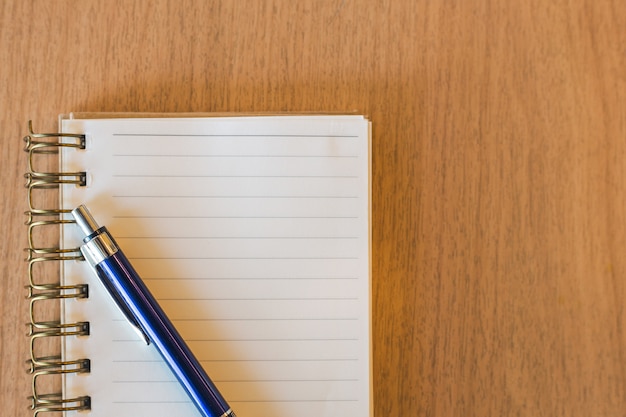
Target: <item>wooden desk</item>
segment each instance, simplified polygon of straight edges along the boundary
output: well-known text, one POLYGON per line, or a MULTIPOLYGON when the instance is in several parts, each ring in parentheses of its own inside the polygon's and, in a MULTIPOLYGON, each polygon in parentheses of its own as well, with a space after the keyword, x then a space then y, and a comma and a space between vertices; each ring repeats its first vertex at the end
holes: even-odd
POLYGON ((56 114, 72 111, 356 111, 369 115, 373 123, 373 329, 375 415, 380 416, 623 416, 626 409, 626 5, 622 0, 398 1, 57 1, 4 0, 0 4, 0 82, 2 226, 0 370, 0 401, 3 415, 26 416, 31 379, 24 371, 27 356, 25 282, 26 278, 23 174, 27 168, 21 140, 30 117, 39 130, 56 129, 56 114))

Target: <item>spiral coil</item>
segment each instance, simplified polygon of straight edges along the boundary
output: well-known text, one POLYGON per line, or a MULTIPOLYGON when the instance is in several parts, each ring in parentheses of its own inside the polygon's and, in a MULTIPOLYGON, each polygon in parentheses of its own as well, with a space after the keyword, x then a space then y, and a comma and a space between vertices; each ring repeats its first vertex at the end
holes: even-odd
POLYGON ((25 175, 28 194, 28 209, 27 213, 28 239, 27 257, 29 282, 26 287, 28 292, 30 322, 28 323, 30 343, 30 358, 28 362, 28 371, 32 376, 31 408, 34 416, 44 412, 58 412, 90 409, 90 396, 64 398, 61 392, 43 393, 44 388, 54 383, 50 379, 66 374, 85 373, 90 371, 90 359, 67 360, 55 352, 39 353, 47 349, 52 349, 47 341, 59 339, 58 347, 62 337, 89 335, 89 322, 64 323, 57 317, 50 318, 50 312, 58 311, 58 303, 64 299, 88 298, 88 288, 87 284, 75 285, 61 285, 58 271, 60 262, 83 259, 79 248, 61 249, 57 241, 53 242, 47 229, 54 228, 57 233, 60 227, 74 221, 63 219, 70 210, 64 210, 53 206, 47 193, 57 191, 63 184, 86 185, 86 172, 50 172, 38 169, 37 164, 40 158, 54 154, 58 155, 60 148, 85 149, 85 134, 35 133, 29 121, 29 134, 23 138, 26 144, 24 149, 28 154, 28 171, 25 175))

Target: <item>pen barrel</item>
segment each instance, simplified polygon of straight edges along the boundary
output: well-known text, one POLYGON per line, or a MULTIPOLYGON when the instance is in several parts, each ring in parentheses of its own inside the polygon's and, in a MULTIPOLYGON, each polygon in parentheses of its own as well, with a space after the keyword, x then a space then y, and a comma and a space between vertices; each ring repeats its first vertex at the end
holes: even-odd
POLYGON ((118 294, 111 294, 123 303, 136 319, 138 324, 163 358, 199 410, 203 417, 235 417, 229 406, 180 335, 123 253, 119 250, 95 266, 96 271, 109 291, 115 290, 118 294))

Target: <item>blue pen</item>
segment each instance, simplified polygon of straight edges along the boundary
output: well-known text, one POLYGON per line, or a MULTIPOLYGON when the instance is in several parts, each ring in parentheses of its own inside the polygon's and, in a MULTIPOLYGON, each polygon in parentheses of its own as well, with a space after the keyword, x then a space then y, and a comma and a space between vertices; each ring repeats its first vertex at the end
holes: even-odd
POLYGON ((137 328, 147 344, 152 343, 173 372, 200 412, 203 417, 236 417, 234 413, 208 376, 130 263, 106 228, 98 226, 85 206, 82 205, 72 211, 73 216, 85 236, 81 251, 106 288, 129 321, 137 328))

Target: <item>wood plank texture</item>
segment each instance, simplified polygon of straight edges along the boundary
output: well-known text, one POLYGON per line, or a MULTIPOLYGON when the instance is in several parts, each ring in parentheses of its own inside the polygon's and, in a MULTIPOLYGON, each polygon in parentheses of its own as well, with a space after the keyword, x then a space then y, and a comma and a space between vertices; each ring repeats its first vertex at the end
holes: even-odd
POLYGON ((375 416, 625 416, 626 393, 626 3, 621 0, 466 0, 359 1, 351 0, 126 1, 2 0, 0 4, 0 145, 2 238, 0 242, 0 402, 3 415, 27 416, 30 378, 24 371, 28 352, 25 291, 26 193, 22 183, 27 161, 20 142, 30 118, 39 130, 55 130, 57 114, 72 111, 219 111, 358 111, 373 121, 373 331, 375 416))

